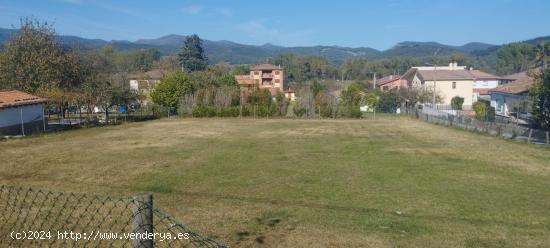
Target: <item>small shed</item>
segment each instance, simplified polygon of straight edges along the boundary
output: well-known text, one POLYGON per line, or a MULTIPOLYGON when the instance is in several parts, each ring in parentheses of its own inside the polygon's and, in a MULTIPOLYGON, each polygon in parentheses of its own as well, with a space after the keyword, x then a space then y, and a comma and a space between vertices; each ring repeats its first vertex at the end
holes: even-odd
POLYGON ((46 100, 43 98, 19 91, 13 90, 8 91, 0 91, 0 135, 27 135, 36 132, 44 131, 46 126, 46 121, 44 117, 44 109, 43 104, 46 100))

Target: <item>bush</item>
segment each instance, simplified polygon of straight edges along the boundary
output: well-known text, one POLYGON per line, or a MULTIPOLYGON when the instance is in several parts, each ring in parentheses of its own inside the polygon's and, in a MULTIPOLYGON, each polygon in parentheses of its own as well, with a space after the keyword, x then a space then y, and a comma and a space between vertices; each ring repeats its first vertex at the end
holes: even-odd
POLYGON ((206 117, 207 115, 207 107, 203 105, 199 105, 199 106, 194 107, 192 111, 192 116, 197 118, 206 117))
POLYGON ((362 112, 361 112, 359 107, 358 106, 355 108, 350 108, 348 111, 348 117, 353 118, 361 118, 362 116, 362 112))
POLYGON ((299 106, 295 105, 293 109, 294 114, 299 117, 303 117, 305 115, 306 111, 306 109, 299 106))
POLYGON ((264 117, 266 117, 273 116, 276 111, 276 107, 273 105, 269 105, 271 106, 257 106, 257 116, 264 117))
POLYGON ((464 98, 457 96, 456 96, 451 99, 451 106, 453 110, 462 110, 462 107, 464 102, 464 98))
POLYGON ((491 121, 491 122, 495 120, 495 108, 491 107, 489 102, 482 100, 480 100, 472 105, 475 112, 475 118, 479 120, 486 121, 491 121))
POLYGON ((221 109, 219 115, 221 117, 238 117, 240 112, 239 107, 226 107, 221 109))

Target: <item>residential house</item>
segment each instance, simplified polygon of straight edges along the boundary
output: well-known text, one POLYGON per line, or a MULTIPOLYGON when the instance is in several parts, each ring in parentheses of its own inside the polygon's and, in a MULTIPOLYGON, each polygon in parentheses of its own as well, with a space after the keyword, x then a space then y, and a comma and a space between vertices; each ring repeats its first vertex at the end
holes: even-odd
POLYGON ((388 75, 390 76, 383 77, 376 81, 376 87, 385 92, 394 89, 408 88, 407 80, 401 78, 401 76, 397 75, 388 75))
POLYGON ((292 102, 296 100, 295 91, 291 88, 289 87, 288 89, 284 91, 285 96, 287 99, 287 100, 292 102))
POLYGON ((502 77, 510 83, 501 85, 489 91, 491 102, 491 106, 495 108, 496 114, 501 116, 508 117, 514 116, 519 119, 530 119, 530 107, 529 92, 533 87, 535 83, 535 80, 533 76, 533 72, 522 72, 502 77))
POLYGON ((250 91, 260 89, 268 89, 273 96, 279 92, 283 93, 283 80, 284 78, 283 73, 283 69, 280 65, 278 66, 271 64, 260 64, 251 67, 249 75, 236 75, 235 78, 239 85, 241 89, 241 96, 243 97, 247 96, 250 91))
POLYGON ((449 66, 436 66, 412 67, 401 77, 406 80, 409 86, 415 88, 425 88, 431 90, 435 90, 436 93, 442 97, 442 103, 437 105, 451 105, 451 99, 457 96, 464 98, 463 109, 466 110, 470 110, 473 104, 473 89, 475 77, 465 66, 458 66, 457 63, 450 63, 449 66))
POLYGON ((473 93, 473 102, 477 102, 480 99, 490 101, 490 96, 489 91, 495 88, 501 84, 506 82, 505 78, 497 76, 492 74, 477 70, 470 69, 470 73, 474 76, 473 93))
POLYGON ((143 93, 149 93, 160 80, 166 73, 166 71, 159 69, 155 69, 142 73, 136 73, 129 76, 130 82, 129 80, 130 89, 136 91, 143 93))
POLYGON ((37 96, 14 90, 9 91, 0 91, 0 135, 26 135, 35 132, 45 130, 46 125, 46 121, 44 117, 44 109, 43 104, 46 100, 37 96))

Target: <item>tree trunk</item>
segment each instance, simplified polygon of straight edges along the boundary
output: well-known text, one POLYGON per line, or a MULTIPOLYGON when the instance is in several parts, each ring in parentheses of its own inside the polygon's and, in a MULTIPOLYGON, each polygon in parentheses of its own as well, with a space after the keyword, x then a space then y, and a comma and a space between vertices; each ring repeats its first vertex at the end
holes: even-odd
POLYGON ((108 107, 105 107, 105 125, 109 125, 109 114, 108 107))

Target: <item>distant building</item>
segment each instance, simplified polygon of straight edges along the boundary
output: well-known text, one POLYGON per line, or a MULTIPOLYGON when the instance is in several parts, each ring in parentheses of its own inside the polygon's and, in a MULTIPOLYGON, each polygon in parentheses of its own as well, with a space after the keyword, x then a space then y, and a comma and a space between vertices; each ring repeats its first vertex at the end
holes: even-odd
POLYGON ((130 89, 136 91, 143 93, 149 93, 155 86, 166 73, 166 71, 159 69, 155 69, 142 73, 137 73, 129 75, 129 81, 130 89))
POLYGON ((496 115, 507 117, 515 116, 520 119, 529 119, 531 116, 529 95, 529 91, 534 87, 535 81, 534 77, 530 74, 534 72, 520 72, 512 75, 504 76, 503 79, 510 83, 501 85, 489 91, 491 103, 491 106, 495 108, 496 115))
POLYGON ((451 105, 451 99, 457 96, 464 98, 463 109, 466 110, 470 110, 474 101, 473 100, 473 89, 475 77, 465 66, 458 66, 457 63, 450 63, 449 66, 438 66, 416 67, 412 67, 401 77, 407 81, 411 88, 424 88, 433 90, 444 99, 442 105, 451 105))
POLYGON ((283 93, 283 67, 270 64, 260 64, 260 65, 251 66, 249 75, 236 75, 235 78, 239 85, 241 89, 241 96, 247 96, 250 91, 260 89, 268 89, 273 96, 279 92, 283 93))
POLYGON ((13 90, 11 91, 0 91, 0 135, 27 135, 39 131, 44 131, 46 124, 44 117, 44 109, 43 104, 46 100, 37 96, 18 91, 13 90))
POLYGON ((495 88, 501 84, 506 83, 505 78, 497 76, 492 74, 477 70, 470 70, 470 73, 474 76, 473 93, 473 102, 477 102, 480 99, 490 101, 490 96, 489 91, 494 88, 495 88))
POLYGON ((401 78, 401 76, 397 75, 390 75, 385 77, 381 78, 376 81, 376 87, 385 92, 394 89, 408 88, 407 80, 401 78))
POLYGON ((284 91, 285 96, 289 102, 290 100, 291 102, 296 100, 295 91, 291 88, 289 87, 288 89, 284 91))

